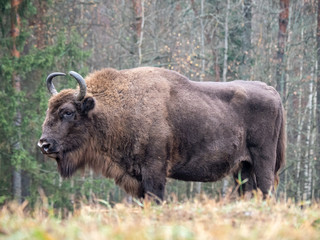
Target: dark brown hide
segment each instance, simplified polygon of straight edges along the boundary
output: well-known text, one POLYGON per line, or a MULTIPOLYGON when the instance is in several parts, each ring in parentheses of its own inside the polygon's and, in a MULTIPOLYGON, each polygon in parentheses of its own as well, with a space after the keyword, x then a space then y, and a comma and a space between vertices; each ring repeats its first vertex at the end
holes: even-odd
POLYGON ((278 182, 277 172, 284 164, 285 143, 284 124, 284 114, 279 94, 271 87, 262 82, 244 81, 236 81, 225 83, 208 82, 204 83, 191 81, 177 72, 158 68, 145 67, 119 71, 112 69, 106 69, 92 73, 86 78, 87 96, 81 101, 76 100, 76 90, 64 90, 50 99, 46 119, 43 125, 43 134, 40 140, 46 143, 44 153, 57 160, 59 172, 64 177, 70 177, 77 169, 88 166, 108 177, 112 178, 129 193, 138 197, 144 197, 146 193, 150 193, 162 199, 167 177, 188 181, 216 181, 229 174, 237 175, 238 171, 242 170, 242 177, 249 179, 244 188, 245 192, 259 188, 265 195, 278 182))

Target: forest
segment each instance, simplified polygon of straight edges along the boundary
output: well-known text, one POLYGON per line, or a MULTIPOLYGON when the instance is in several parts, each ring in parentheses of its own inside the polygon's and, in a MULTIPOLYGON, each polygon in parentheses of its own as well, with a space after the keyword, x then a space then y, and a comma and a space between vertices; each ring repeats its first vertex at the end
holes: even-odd
MULTIPOLYGON (((104 68, 126 69, 142 66, 155 66, 177 71, 192 80, 224 82, 238 79, 262 81, 276 88, 281 95, 287 118, 286 126, 287 142, 286 165, 280 172, 280 183, 276 192, 278 198, 291 200, 295 202, 314 202, 320 200, 320 0, 166 0, 67 0, 63 1, 39 0, 0 0, 0 192, 0 206, 14 200, 20 203, 26 200, 32 207, 45 195, 49 205, 57 209, 73 209, 75 203, 82 202, 91 203, 99 199, 112 203, 131 199, 111 180, 95 174, 90 169, 64 181, 57 172, 55 162, 44 158, 37 146, 50 95, 47 90, 45 80, 49 73, 57 71, 66 72, 73 70, 85 76, 92 71, 104 68)), ((190 200, 200 193, 210 198, 220 198, 229 194, 235 183, 227 177, 221 181, 213 183, 188 182, 168 180, 166 199, 190 200)), ((76 83, 69 78, 62 78, 55 82, 58 90, 76 87, 76 83)))

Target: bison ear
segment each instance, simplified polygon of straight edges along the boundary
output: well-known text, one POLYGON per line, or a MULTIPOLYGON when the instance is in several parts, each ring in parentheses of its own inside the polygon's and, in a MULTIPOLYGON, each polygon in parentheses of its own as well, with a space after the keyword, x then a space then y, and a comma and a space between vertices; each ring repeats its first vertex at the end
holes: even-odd
POLYGON ((81 110, 83 114, 89 114, 87 113, 95 107, 95 102, 94 98, 90 97, 88 97, 83 100, 81 110))

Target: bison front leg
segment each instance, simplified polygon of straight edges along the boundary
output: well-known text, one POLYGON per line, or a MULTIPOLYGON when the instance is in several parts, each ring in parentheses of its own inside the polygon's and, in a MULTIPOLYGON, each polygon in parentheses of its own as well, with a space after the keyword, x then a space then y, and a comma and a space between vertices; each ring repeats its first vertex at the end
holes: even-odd
POLYGON ((166 178, 165 169, 163 165, 162 167, 163 164, 159 163, 155 163, 150 166, 144 166, 142 169, 142 180, 141 184, 142 192, 141 190, 142 195, 140 197, 154 200, 158 203, 159 203, 163 200, 166 182, 166 178))

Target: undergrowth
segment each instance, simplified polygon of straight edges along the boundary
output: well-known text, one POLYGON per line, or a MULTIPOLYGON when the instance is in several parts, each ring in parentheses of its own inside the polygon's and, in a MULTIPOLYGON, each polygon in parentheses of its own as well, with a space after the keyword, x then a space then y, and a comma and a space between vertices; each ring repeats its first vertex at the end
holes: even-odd
POLYGON ((59 215, 55 210, 50 208, 43 202, 34 210, 29 210, 27 201, 21 205, 13 203, 8 203, 0 209, 0 239, 34 239, 39 240, 68 239, 134 239, 138 240, 151 239, 172 239, 176 240, 185 239, 284 239, 320 239, 320 204, 299 205, 290 201, 276 201, 272 199, 263 200, 258 197, 247 200, 228 200, 217 201, 203 196, 191 201, 181 202, 165 202, 159 206, 147 201, 143 202, 137 201, 132 205, 121 203, 111 206, 103 200, 97 200, 95 205, 82 205, 73 212, 64 213, 59 215))

